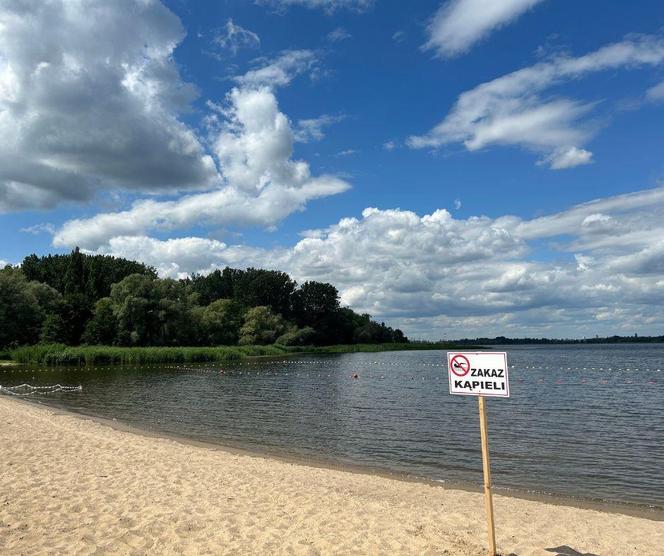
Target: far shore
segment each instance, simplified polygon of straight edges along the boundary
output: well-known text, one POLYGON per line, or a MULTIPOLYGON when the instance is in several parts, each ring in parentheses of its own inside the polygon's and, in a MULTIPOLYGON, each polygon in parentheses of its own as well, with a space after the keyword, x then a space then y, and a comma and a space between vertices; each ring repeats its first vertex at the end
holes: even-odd
MULTIPOLYGON (((103 422, 0 396, 0 459, 4 465, 1 481, 4 504, 0 506, 0 552, 4 554, 102 552, 112 554, 138 553, 403 554, 483 554, 486 548, 482 493, 417 480, 406 481, 360 469, 349 470, 262 455, 140 433, 115 422, 103 422)), ((618 508, 591 504, 581 509, 576 503, 541 496, 533 501, 496 492, 495 501, 498 550, 503 554, 593 554, 660 555, 664 540, 661 511, 628 516, 618 508)))
MULTIPOLYGON (((41 344, 21 347, 8 352, 11 359, 17 363, 49 366, 66 365, 80 366, 173 363, 224 362, 257 357, 351 353, 358 352, 372 353, 377 352, 394 351, 461 349, 469 346, 449 343, 409 343, 355 344, 322 346, 284 346, 279 344, 205 347, 190 347, 182 346, 162 347, 158 346, 150 347, 88 346, 69 346, 61 344, 41 344)), ((473 345, 472 350, 479 349, 473 345)))

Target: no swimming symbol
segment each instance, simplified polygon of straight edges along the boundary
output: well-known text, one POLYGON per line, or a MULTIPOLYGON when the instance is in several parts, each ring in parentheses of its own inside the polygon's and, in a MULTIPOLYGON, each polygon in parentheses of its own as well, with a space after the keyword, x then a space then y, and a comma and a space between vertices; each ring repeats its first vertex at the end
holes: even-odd
POLYGON ((463 355, 457 355, 452 358, 450 362, 451 370, 456 376, 463 377, 469 372, 470 368, 470 363, 467 357, 463 355))

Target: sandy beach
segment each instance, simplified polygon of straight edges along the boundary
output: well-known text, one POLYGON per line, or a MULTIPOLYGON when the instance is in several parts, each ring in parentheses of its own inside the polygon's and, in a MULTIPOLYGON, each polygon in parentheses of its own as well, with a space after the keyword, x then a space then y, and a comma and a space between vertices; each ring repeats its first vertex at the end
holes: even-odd
MULTIPOLYGON (((485 524, 482 495, 477 493, 365 474, 310 466, 205 447, 123 431, 91 419, 2 397, 0 401, 0 487, 0 554, 446 554, 473 555, 485 553, 485 524)), ((664 523, 658 520, 495 495, 498 548, 502 554, 623 555, 661 555, 664 544, 664 523)))

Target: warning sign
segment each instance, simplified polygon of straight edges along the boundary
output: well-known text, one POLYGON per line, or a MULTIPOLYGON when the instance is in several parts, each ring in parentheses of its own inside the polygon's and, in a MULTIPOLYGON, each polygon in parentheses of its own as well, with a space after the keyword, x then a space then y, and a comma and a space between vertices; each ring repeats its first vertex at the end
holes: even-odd
POLYGON ((509 384, 508 377, 507 356, 506 352, 448 352, 448 365, 449 387, 450 394, 469 395, 491 397, 509 397, 509 384))

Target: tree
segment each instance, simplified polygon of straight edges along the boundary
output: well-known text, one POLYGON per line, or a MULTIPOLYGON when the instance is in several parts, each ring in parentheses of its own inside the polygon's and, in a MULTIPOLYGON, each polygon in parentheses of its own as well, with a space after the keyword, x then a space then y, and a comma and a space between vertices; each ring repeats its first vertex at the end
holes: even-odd
POLYGON ((274 312, 289 318, 292 312, 292 296, 297 285, 286 273, 277 271, 248 268, 245 272, 241 271, 235 275, 234 290, 234 298, 246 307, 267 306, 274 312))
POLYGON ((159 279, 154 269, 137 262, 101 255, 85 255, 77 248, 68 255, 29 256, 24 259, 22 271, 8 267, 2 271, 3 281, 0 293, 0 343, 15 345, 43 341, 61 341, 74 345, 80 342, 142 346, 159 345, 213 345, 241 343, 271 343, 276 341, 288 345, 407 341, 402 332, 374 322, 369 314, 359 315, 349 308, 340 306, 338 291, 332 284, 308 281, 298 288, 296 282, 283 272, 251 268, 243 270, 226 267, 204 276, 196 275, 184 280, 159 279))
POLYGON ((29 281, 25 286, 28 292, 34 296, 42 312, 44 317, 53 313, 61 314, 63 305, 63 297, 58 291, 46 284, 35 281, 29 281))
POLYGON ((88 344, 105 345, 114 345, 117 341, 118 325, 117 318, 113 310, 113 303, 111 299, 107 297, 101 299, 96 303, 92 318, 87 322, 83 336, 83 341, 88 344))
POLYGON ((28 286, 28 282, 20 270, 9 267, 0 271, 0 347, 6 347, 34 343, 38 341, 44 316, 37 299, 28 286))
POLYGON ((185 283, 170 279, 154 280, 158 305, 159 336, 156 340, 158 345, 192 345, 199 342, 200 330, 199 323, 193 321, 192 310, 198 295, 192 294, 185 283))
POLYGON ((339 298, 337 289, 330 284, 312 281, 308 281, 301 285, 299 289, 294 293, 293 310, 296 321, 299 325, 312 327, 316 332, 315 340, 316 344, 330 344, 337 343, 341 335, 340 331, 339 298))
POLYGON ((153 278, 149 276, 138 274, 132 274, 112 286, 110 297, 113 305, 113 312, 117 318, 118 328, 117 340, 120 345, 158 345, 158 339, 160 335, 159 308, 159 301, 153 278))
POLYGON ((121 345, 190 345, 199 343, 200 331, 194 319, 192 310, 195 305, 196 295, 191 293, 186 283, 170 279, 160 280, 147 275, 132 274, 113 286, 110 296, 118 327, 117 340, 121 345))
POLYGON ((77 246, 71 254, 67 270, 65 274, 64 291, 65 294, 79 294, 85 292, 84 266, 83 255, 77 246))
POLYGON ((206 344, 210 345, 235 345, 239 341, 240 329, 243 323, 243 307, 237 302, 230 299, 220 299, 213 302, 204 309, 202 315, 202 326, 205 336, 206 344))
POLYGON ((46 315, 41 327, 40 340, 43 343, 66 343, 69 339, 69 335, 66 324, 60 313, 51 313, 46 315))
POLYGON ((192 275, 190 282, 193 291, 199 294, 200 303, 204 305, 208 305, 214 301, 220 299, 229 299, 234 297, 234 285, 238 276, 242 271, 226 267, 223 271, 217 269, 206 276, 196 274, 192 275))
POLYGON ((244 345, 262 345, 274 343, 276 339, 286 331, 286 321, 279 315, 272 312, 269 307, 263 306, 258 306, 248 310, 245 316, 243 325, 240 330, 239 344, 244 345))
POLYGON ((47 284, 63 294, 67 291, 71 292, 84 293, 88 296, 91 306, 99 299, 110 295, 111 285, 132 274, 143 274, 156 278, 157 274, 154 268, 149 267, 141 263, 125 259, 102 255, 87 255, 75 250, 69 255, 48 255, 41 258, 34 254, 25 257, 21 266, 27 280, 41 282, 47 284))
POLYGON ((304 346, 313 344, 317 332, 311 327, 298 328, 294 325, 285 333, 278 337, 275 343, 280 345, 289 346, 304 346))
POLYGON ((78 345, 81 341, 85 326, 92 314, 92 309, 88 300, 84 293, 65 293, 62 307, 61 314, 66 330, 66 343, 72 345, 78 345))

